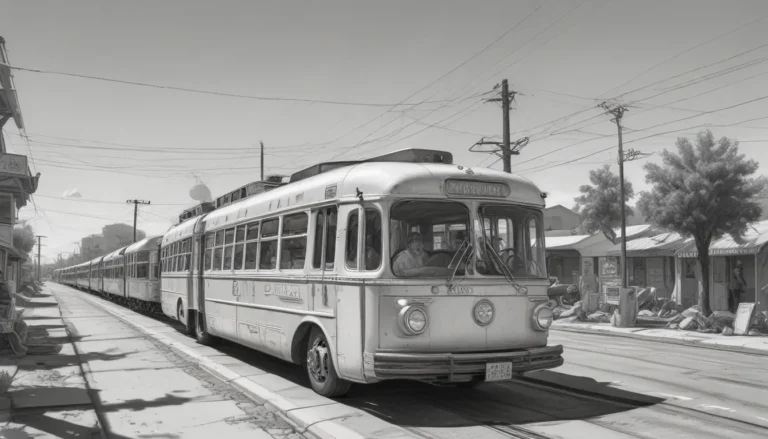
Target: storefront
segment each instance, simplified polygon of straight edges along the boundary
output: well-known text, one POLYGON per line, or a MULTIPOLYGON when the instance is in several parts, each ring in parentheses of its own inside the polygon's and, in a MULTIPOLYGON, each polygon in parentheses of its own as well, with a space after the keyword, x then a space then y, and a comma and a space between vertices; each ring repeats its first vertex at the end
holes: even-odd
MULTIPOLYGON (((592 260, 588 265, 594 268, 594 272, 598 278, 601 293, 605 294, 605 287, 616 287, 621 285, 621 264, 620 255, 608 255, 609 251, 613 250, 617 245, 620 246, 621 236, 620 229, 616 229, 615 232, 617 236, 616 244, 610 241, 600 232, 593 235, 588 239, 580 242, 576 248, 582 255, 582 264, 585 264, 586 259, 592 260)), ((627 226, 627 244, 635 240, 655 235, 656 233, 650 225, 627 226)))
POLYGON ((549 276, 558 278, 559 282, 563 284, 578 284, 580 278, 581 254, 576 250, 573 247, 583 240, 588 239, 591 235, 571 235, 567 236, 546 237, 546 248, 547 268, 549 276))
MULTIPOLYGON (((713 311, 728 310, 728 284, 738 261, 743 264, 743 272, 747 287, 741 298, 741 302, 755 302, 757 311, 768 311, 768 245, 768 220, 752 224, 743 239, 743 243, 737 243, 730 236, 726 236, 710 244, 709 255, 709 294, 710 306, 713 311)), ((691 241, 676 252, 677 265, 679 269, 676 279, 675 296, 679 302, 686 306, 698 303, 698 295, 701 272, 697 262, 698 253, 695 247, 695 243, 691 241)))
MULTIPOLYGON (((666 232, 652 236, 643 237, 628 241, 626 246, 627 252, 628 282, 629 286, 648 287, 656 288, 658 298, 670 298, 674 290, 676 280, 675 273, 675 251, 685 244, 686 240, 676 233, 666 232)), ((607 251, 606 259, 611 257, 613 261, 620 260, 621 252, 620 242, 607 251)))

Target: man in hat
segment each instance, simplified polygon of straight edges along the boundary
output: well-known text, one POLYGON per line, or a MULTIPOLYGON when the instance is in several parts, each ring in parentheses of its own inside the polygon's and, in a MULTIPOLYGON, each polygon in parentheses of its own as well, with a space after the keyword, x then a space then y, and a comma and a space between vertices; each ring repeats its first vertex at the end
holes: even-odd
POLYGON ((428 256, 423 248, 422 235, 418 232, 412 232, 407 237, 407 242, 406 249, 398 254, 393 261, 393 270, 396 276, 406 276, 410 270, 417 269, 423 267, 427 264, 428 256))
POLYGON ((741 296, 746 288, 746 281, 743 274, 743 264, 741 260, 737 260, 736 265, 729 283, 728 307, 731 312, 736 313, 739 305, 741 296))

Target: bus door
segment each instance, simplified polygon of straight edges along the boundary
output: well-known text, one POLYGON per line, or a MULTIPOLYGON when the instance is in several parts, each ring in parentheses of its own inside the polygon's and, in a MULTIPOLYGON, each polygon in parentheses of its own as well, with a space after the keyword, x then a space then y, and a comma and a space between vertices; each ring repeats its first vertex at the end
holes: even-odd
POLYGON ((337 232, 338 210, 337 206, 326 206, 317 210, 315 214, 315 223, 314 246, 312 262, 313 272, 320 272, 320 280, 313 282, 311 289, 312 299, 309 304, 309 311, 325 312, 333 314, 335 309, 337 280, 335 261, 337 232))

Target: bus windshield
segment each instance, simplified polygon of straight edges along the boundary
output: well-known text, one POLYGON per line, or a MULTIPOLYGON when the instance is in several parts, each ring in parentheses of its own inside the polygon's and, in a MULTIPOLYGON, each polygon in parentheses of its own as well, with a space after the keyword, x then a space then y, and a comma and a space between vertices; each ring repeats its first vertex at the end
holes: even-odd
POLYGON ((449 277, 453 274, 463 276, 466 270, 466 260, 459 261, 458 253, 463 244, 468 241, 469 211, 465 205, 457 202, 427 201, 414 201, 397 202, 391 209, 390 222, 390 250, 393 273, 399 277, 449 277))
POLYGON ((478 242, 476 257, 476 266, 478 274, 492 276, 505 276, 504 270, 497 266, 497 262, 501 260, 515 278, 546 278, 545 259, 543 241, 543 221, 541 212, 536 210, 520 206, 492 204, 482 204, 479 209, 479 216, 482 223, 482 229, 475 238, 478 242), (488 254, 491 250, 499 257, 488 254))

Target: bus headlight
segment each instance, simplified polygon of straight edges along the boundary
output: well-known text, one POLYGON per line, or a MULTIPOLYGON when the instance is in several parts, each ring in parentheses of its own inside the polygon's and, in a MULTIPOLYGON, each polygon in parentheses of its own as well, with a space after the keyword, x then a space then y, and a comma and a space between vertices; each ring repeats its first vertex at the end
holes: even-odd
POLYGON ((418 306, 410 306, 410 305, 402 308, 399 314, 398 322, 401 328, 406 334, 413 335, 417 335, 421 334, 426 330, 428 323, 428 318, 426 310, 422 307, 418 306))
POLYGON ((473 313, 474 318, 477 324, 481 326, 486 326, 490 324, 493 320, 495 312, 493 304, 487 300, 481 300, 474 306, 473 313))
POLYGON ((534 328, 540 331, 546 331, 552 325, 553 319, 553 315, 552 311, 547 304, 543 304, 538 307, 534 310, 533 317, 534 328))

